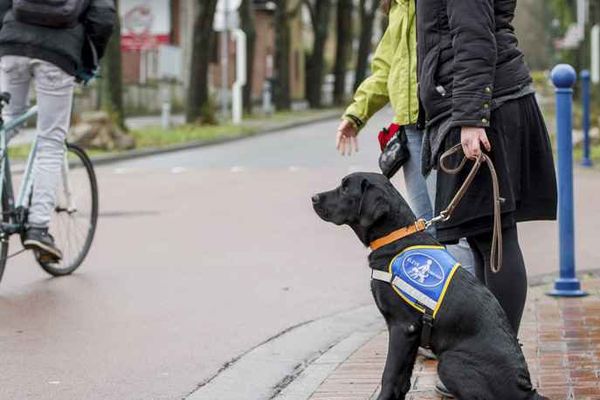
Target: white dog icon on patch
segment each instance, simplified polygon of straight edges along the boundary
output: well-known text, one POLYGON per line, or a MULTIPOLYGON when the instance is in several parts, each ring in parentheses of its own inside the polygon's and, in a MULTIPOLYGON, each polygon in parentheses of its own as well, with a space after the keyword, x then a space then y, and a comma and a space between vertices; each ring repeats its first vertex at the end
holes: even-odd
POLYGON ((418 267, 413 267, 410 273, 411 278, 418 281, 419 283, 423 284, 428 277, 430 276, 431 272, 431 268, 433 261, 429 259, 430 260, 427 260, 426 264, 418 267))
POLYGON ((439 275, 432 271, 433 260, 428 259, 425 264, 412 268, 409 274, 412 279, 419 282, 419 283, 424 284, 427 278, 431 276, 439 280, 443 280, 443 276, 439 275))

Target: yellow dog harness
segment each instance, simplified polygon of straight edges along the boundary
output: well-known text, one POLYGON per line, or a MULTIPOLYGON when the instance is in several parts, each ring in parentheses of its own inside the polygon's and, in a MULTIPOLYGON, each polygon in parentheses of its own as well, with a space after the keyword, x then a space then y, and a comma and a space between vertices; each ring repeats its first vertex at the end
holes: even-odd
POLYGON ((390 283, 393 289, 406 303, 423 314, 421 338, 421 346, 426 348, 430 347, 430 339, 434 321, 442 305, 449 286, 460 265, 446 250, 444 246, 413 246, 404 250, 393 258, 388 267, 388 271, 372 269, 372 279, 390 283))
POLYGON ((407 303, 421 313, 429 313, 435 318, 442 304, 449 285, 460 264, 449 254, 443 246, 414 246, 406 249, 392 259, 388 267, 388 271, 372 270, 372 279, 378 280, 390 283, 395 292, 407 303))

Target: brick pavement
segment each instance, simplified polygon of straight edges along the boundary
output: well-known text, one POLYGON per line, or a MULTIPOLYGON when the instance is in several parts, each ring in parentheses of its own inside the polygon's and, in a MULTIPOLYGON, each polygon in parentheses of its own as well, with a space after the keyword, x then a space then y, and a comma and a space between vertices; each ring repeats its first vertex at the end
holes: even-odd
MULTIPOLYGON (((534 385, 543 394, 553 400, 600 400, 600 279, 591 277, 584 278, 583 287, 590 293, 589 297, 577 299, 556 299, 545 296, 548 286, 537 287, 530 290, 529 297, 520 335, 534 385)), ((367 400, 376 399, 387 350, 387 333, 381 333, 353 354, 332 373, 313 394, 310 400, 367 400)), ((412 379, 412 389, 406 399, 411 400, 435 400, 442 399, 433 390, 436 379, 436 362, 420 359, 415 367, 412 379)))

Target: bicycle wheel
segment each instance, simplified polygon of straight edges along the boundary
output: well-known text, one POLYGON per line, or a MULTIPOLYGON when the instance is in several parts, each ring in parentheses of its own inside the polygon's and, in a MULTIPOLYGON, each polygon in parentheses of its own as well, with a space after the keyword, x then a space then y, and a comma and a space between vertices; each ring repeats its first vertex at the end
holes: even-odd
POLYGON ((49 231, 54 236, 56 245, 60 248, 63 254, 63 259, 59 263, 45 261, 36 252, 36 258, 41 267, 48 273, 54 276, 63 276, 71 274, 80 266, 87 255, 92 244, 96 229, 98 214, 98 193, 97 182, 93 166, 87 154, 80 147, 67 143, 67 158, 71 167, 64 166, 57 192, 57 200, 54 214, 51 220, 49 231))
MULTIPOLYGON (((9 237, 8 236, 4 237, 0 237, 0 282, 2 279, 7 261, 9 245, 9 237)), ((10 216, 7 210, 9 210, 8 199, 6 192, 3 192, 1 202, 1 219, 3 223, 8 223, 10 220, 10 216)))

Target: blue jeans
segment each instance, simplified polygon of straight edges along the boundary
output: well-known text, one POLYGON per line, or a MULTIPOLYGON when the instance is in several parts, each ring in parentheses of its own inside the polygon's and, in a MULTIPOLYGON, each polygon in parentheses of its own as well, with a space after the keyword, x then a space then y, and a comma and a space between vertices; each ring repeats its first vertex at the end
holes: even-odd
MULTIPOLYGON (((424 134, 414 126, 406 126, 405 129, 408 141, 408 146, 410 157, 408 161, 403 167, 404 177, 408 195, 407 201, 418 219, 432 219, 434 212, 434 205, 437 173, 434 169, 426 179, 422 174, 421 169, 421 159, 423 138, 424 134)), ((451 245, 447 246, 447 250, 458 260, 465 269, 474 274, 474 261, 471 249, 465 238, 462 238, 457 245, 451 245)), ((430 233, 435 236, 435 229, 430 229, 430 233)))

